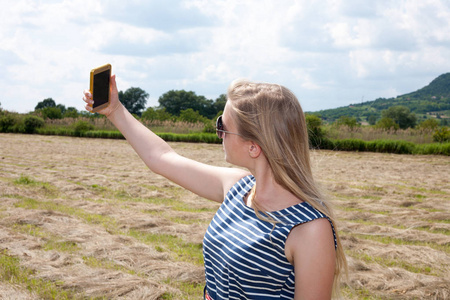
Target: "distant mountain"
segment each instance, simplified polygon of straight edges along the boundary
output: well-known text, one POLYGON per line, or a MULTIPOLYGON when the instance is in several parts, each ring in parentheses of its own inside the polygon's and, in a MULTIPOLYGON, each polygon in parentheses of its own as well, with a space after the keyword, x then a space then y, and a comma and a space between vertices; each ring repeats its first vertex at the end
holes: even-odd
POLYGON ((392 106, 402 105, 407 107, 419 117, 424 118, 430 116, 446 118, 450 118, 450 73, 446 73, 441 75, 435 79, 428 85, 414 92, 402 95, 395 98, 382 98, 357 104, 353 104, 343 107, 312 112, 312 114, 318 115, 324 120, 328 122, 332 122, 342 116, 355 117, 362 121, 367 120, 370 116, 374 116, 379 119, 382 111, 392 106))

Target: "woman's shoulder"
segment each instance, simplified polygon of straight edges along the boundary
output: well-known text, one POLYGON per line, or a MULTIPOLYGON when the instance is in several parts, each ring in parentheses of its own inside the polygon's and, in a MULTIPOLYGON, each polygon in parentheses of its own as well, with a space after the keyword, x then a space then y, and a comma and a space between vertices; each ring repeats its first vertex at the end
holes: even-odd
POLYGON ((254 184, 254 179, 253 175, 249 172, 248 171, 236 168, 232 168, 234 169, 229 170, 229 175, 224 186, 225 197, 233 188, 236 189, 242 189, 242 187, 246 185, 250 185, 254 184))
POLYGON ((288 258, 294 256, 295 250, 303 251, 311 247, 325 247, 330 249, 335 250, 334 239, 334 235, 333 230, 328 219, 326 218, 319 218, 309 222, 303 223, 299 225, 292 228, 286 241, 285 248, 286 255, 288 258))

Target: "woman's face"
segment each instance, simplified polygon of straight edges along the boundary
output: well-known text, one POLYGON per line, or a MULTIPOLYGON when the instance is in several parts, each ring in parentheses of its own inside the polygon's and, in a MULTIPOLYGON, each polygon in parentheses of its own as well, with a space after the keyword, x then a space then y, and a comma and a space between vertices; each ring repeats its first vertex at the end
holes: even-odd
MULTIPOLYGON (((247 143, 241 136, 234 134, 224 133, 223 139, 222 143, 225 154, 225 160, 230 163, 240 166, 245 166, 245 161, 244 159, 248 158, 248 154, 246 151, 247 143)), ((237 129, 236 124, 233 118, 231 105, 229 101, 227 101, 224 110, 222 118, 223 122, 224 130, 235 133, 239 133, 237 129)))

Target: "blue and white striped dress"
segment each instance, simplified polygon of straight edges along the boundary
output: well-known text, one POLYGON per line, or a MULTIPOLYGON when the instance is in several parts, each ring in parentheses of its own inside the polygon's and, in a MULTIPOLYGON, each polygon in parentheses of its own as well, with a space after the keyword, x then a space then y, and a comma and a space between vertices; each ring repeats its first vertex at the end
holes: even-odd
POLYGON ((279 222, 275 226, 271 223, 258 219, 253 209, 245 205, 243 199, 255 183, 254 177, 250 175, 241 179, 231 188, 209 226, 203 241, 203 247, 206 281, 206 289, 209 295, 213 299, 294 299, 295 281, 294 269, 285 256, 285 243, 290 230, 295 226, 319 218, 328 218, 305 202, 287 208, 276 212, 269 213, 269 215, 279 222))

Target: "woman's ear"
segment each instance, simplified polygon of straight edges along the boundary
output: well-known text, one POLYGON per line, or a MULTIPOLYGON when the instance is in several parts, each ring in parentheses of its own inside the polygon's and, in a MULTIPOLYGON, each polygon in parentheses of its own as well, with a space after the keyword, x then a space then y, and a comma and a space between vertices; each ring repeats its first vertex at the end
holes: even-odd
POLYGON ((253 158, 258 158, 260 156, 261 152, 262 151, 260 146, 253 142, 250 142, 249 149, 249 156, 253 158))

